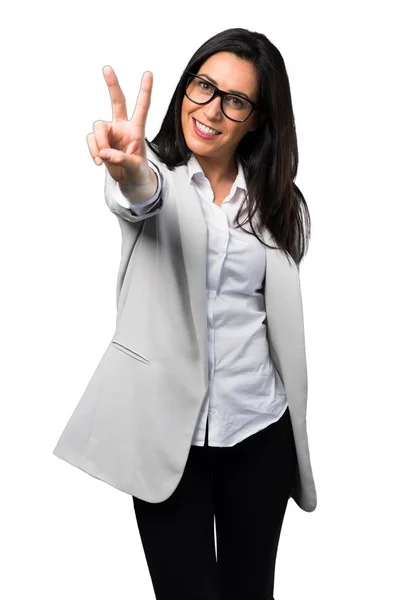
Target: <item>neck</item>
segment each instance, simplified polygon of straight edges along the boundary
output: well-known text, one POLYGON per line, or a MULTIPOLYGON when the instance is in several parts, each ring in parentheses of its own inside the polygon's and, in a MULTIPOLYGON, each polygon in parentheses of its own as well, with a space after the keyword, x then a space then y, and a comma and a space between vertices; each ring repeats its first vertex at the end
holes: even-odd
POLYGON ((235 155, 227 158, 216 159, 215 157, 211 157, 194 154, 210 184, 213 188, 224 183, 233 182, 236 178, 238 171, 235 155))

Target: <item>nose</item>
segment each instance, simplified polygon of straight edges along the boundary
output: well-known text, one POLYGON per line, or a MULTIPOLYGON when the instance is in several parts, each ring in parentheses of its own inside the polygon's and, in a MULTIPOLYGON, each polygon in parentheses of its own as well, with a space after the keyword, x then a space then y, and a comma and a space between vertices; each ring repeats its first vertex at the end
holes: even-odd
POLYGON ((203 112, 210 121, 214 120, 215 121, 219 121, 223 118, 223 114, 221 108, 221 98, 217 97, 203 107, 203 112))

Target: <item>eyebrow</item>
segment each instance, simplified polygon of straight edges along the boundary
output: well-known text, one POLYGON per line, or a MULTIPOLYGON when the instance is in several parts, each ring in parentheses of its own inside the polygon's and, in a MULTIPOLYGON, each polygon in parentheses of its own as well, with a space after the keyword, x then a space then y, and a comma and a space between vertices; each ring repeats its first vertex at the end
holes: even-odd
MULTIPOLYGON (((246 98, 250 101, 253 102, 249 96, 241 91, 235 90, 229 89, 231 90, 226 90, 230 93, 236 94, 242 96, 246 98)), ((216 87, 217 86, 218 88, 217 83, 213 78, 208 75, 204 73, 198 73, 198 76, 202 76, 208 78, 212 84, 213 83, 216 87)))

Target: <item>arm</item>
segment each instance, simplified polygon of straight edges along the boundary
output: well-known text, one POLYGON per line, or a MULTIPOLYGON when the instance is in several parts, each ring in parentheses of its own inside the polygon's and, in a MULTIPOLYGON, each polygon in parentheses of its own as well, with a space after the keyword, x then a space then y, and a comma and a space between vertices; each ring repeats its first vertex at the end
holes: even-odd
POLYGON ((165 176, 157 164, 149 160, 149 166, 153 169, 156 174, 158 183, 157 190, 153 197, 137 202, 133 202, 132 194, 132 190, 126 189, 122 190, 119 183, 114 180, 106 169, 105 189, 104 187, 106 204, 113 213, 130 222, 137 222, 153 216, 161 211, 164 203, 164 199, 168 192, 168 184, 165 176))
POLYGON ((116 200, 120 206, 131 210, 133 215, 143 215, 152 210, 159 201, 162 187, 161 184, 161 178, 155 165, 149 160, 147 161, 155 174, 157 182, 157 188, 155 193, 148 199, 138 201, 134 201, 131 196, 135 190, 130 191, 128 187, 126 190, 119 184, 121 195, 116 196, 116 200))

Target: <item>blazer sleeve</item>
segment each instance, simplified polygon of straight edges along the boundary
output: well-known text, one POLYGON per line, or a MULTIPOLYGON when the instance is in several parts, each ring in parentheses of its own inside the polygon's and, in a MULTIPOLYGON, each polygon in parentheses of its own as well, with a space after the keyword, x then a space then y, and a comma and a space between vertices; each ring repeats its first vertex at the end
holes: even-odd
MULTIPOLYGON (((151 198, 138 202, 134 203, 130 201, 128 197, 124 198, 118 195, 116 198, 117 202, 122 206, 126 208, 132 209, 134 215, 141 215, 147 213, 153 208, 154 208, 160 198, 161 190, 161 178, 159 174, 158 169, 152 161, 148 160, 149 167, 156 173, 157 184, 158 183, 156 192, 151 198)), ((122 187, 119 185, 120 190, 125 197, 125 193, 122 187)))
POLYGON ((155 170, 159 183, 157 192, 153 198, 137 204, 138 206, 137 215, 134 208, 135 204, 130 202, 123 193, 118 183, 112 178, 107 169, 105 169, 105 184, 104 191, 106 203, 111 212, 130 222, 138 222, 158 214, 163 208, 165 198, 168 192, 168 184, 167 179, 160 166, 153 159, 150 166, 155 170), (143 207, 148 204, 151 206, 143 207))

